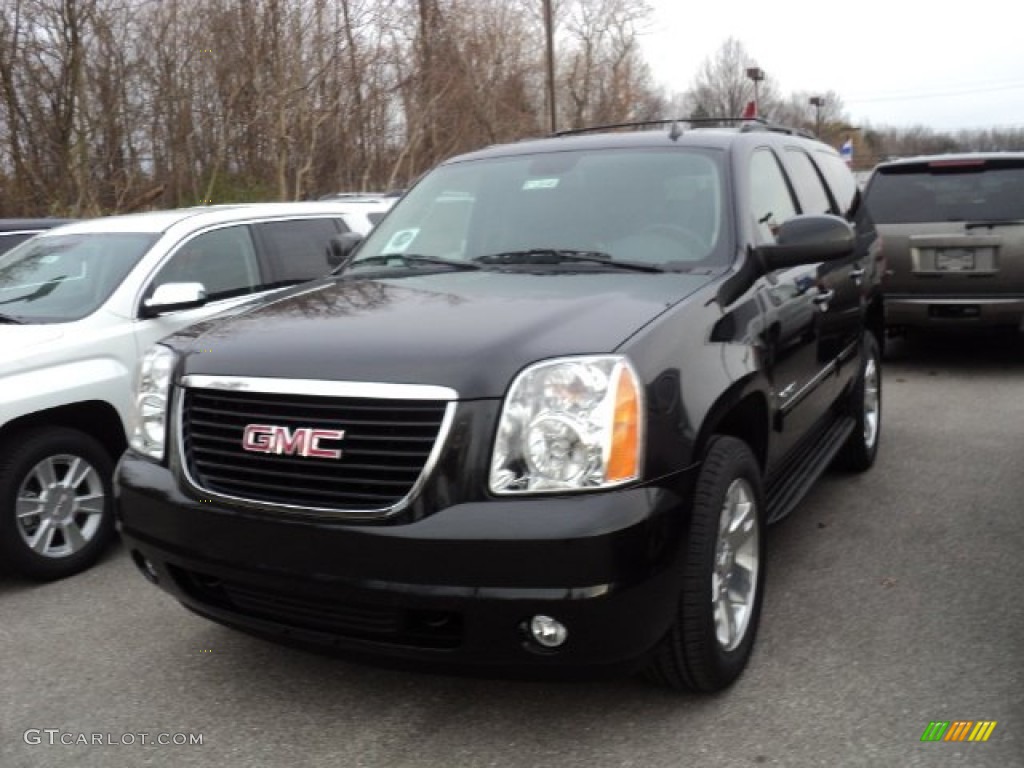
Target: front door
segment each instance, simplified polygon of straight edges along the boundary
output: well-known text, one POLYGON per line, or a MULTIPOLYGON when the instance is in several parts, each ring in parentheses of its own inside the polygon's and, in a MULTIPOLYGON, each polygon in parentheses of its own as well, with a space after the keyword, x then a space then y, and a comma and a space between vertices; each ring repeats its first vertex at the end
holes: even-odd
MULTIPOLYGON (((809 435, 817 420, 826 412, 834 394, 835 365, 825 346, 823 331, 828 313, 835 308, 822 277, 822 264, 811 264, 773 272, 762 278, 759 292, 766 314, 764 341, 767 356, 766 365, 771 381, 778 416, 772 428, 779 434, 770 442, 772 454, 769 459, 773 464, 795 448, 801 439, 809 435)), ((791 187, 777 158, 771 150, 764 148, 752 153, 750 170, 750 212, 756 245, 773 244, 778 226, 799 212, 791 187)))

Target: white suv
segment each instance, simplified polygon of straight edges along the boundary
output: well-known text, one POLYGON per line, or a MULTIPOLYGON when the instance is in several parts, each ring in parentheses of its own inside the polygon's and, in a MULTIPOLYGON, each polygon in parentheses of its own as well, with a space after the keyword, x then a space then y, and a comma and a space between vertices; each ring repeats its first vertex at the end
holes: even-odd
POLYGON ((99 218, 49 230, 0 256, 0 537, 0 565, 38 580, 65 577, 93 564, 113 535, 112 468, 125 448, 136 366, 141 354, 157 340, 177 330, 281 288, 328 273, 327 254, 333 237, 349 231, 365 235, 373 225, 369 214, 384 214, 394 201, 354 202, 336 201, 207 207, 99 218))

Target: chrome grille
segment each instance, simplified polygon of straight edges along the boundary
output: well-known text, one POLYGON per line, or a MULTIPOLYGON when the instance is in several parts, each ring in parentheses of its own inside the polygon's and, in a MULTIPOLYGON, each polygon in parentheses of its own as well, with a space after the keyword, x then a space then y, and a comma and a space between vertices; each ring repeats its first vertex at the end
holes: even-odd
POLYGON ((394 509, 411 495, 431 463, 453 404, 443 400, 331 396, 185 386, 180 407, 182 455, 190 479, 200 490, 241 500, 319 511, 384 512, 394 509), (243 450, 243 435, 247 424, 273 425, 291 430, 309 428, 345 431, 342 440, 325 443, 325 448, 342 450, 341 458, 319 458, 281 453, 260 453, 243 450))

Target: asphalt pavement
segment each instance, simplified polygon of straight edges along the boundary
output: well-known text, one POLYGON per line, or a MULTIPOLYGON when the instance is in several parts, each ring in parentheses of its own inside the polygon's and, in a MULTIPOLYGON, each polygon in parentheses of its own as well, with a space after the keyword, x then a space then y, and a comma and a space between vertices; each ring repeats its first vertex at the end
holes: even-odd
POLYGON ((760 634, 750 667, 734 687, 714 698, 670 693, 636 679, 559 683, 478 679, 382 669, 289 649, 227 629, 192 615, 141 578, 120 546, 91 571, 61 582, 41 586, 0 576, 0 768, 117 768, 124 766, 439 768, 763 766, 1024 766, 1024 368, 1024 344, 1002 338, 967 337, 896 342, 885 365, 882 444, 877 465, 867 475, 827 474, 795 512, 769 532, 768 582, 760 634), (930 721, 996 721, 987 743, 920 741, 930 721))

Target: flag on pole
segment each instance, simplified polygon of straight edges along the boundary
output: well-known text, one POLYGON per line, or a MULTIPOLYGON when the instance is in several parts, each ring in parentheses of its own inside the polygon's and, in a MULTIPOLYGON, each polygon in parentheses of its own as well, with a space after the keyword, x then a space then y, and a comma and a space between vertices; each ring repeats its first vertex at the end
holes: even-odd
POLYGON ((840 148, 840 155, 845 162, 849 165, 852 163, 853 155, 853 143, 851 138, 847 138, 840 148))

